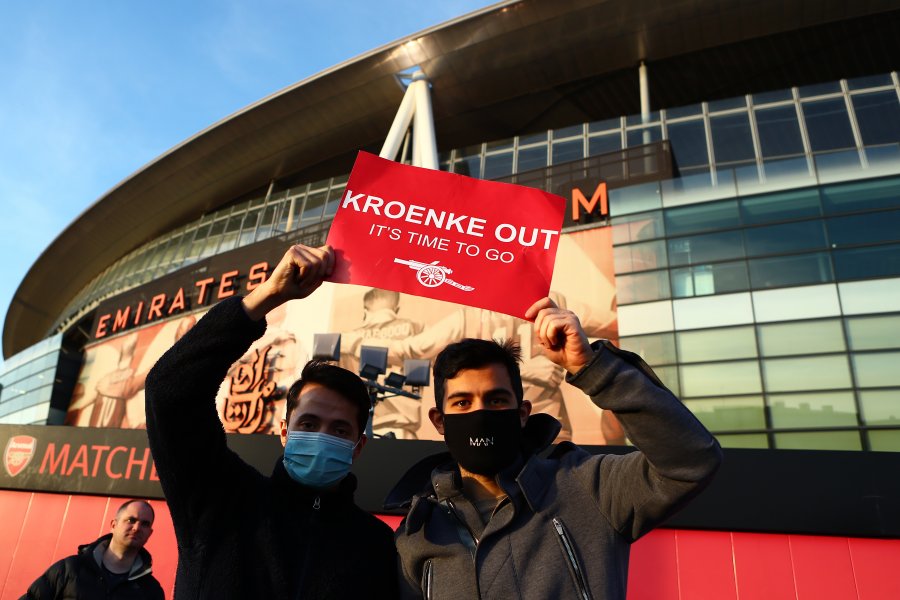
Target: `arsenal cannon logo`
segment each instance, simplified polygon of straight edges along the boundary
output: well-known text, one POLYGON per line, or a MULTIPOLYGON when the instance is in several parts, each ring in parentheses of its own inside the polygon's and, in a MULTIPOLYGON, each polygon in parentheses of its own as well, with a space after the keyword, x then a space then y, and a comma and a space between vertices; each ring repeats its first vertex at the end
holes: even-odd
POLYGON ((465 291, 473 291, 474 287, 460 284, 446 276, 453 272, 450 268, 440 265, 438 260, 428 263, 412 260, 406 260, 395 257, 394 262, 408 266, 417 272, 416 277, 420 284, 426 287, 436 287, 444 283, 465 291))
POLYGON ((34 437, 23 435, 18 435, 10 438, 6 446, 4 454, 4 467, 7 473, 13 477, 17 476, 29 463, 35 452, 37 441, 34 437))

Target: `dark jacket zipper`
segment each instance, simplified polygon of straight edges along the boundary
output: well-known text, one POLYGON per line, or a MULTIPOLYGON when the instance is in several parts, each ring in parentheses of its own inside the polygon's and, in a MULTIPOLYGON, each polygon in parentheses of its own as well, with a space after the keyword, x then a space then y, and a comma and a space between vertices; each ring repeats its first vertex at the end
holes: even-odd
POLYGON ((575 575, 575 582, 581 597, 584 600, 591 600, 583 572, 577 560, 574 549, 567 532, 562 522, 559 518, 553 518, 552 522, 561 541, 565 551, 566 556, 575 575))

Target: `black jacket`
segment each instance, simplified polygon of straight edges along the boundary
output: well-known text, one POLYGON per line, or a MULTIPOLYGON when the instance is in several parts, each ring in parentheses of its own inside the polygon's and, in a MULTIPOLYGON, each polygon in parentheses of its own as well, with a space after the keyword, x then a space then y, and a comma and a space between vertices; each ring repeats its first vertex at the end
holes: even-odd
POLYGON ((261 474, 227 448, 224 430, 217 415, 214 398, 230 367, 265 330, 265 321, 254 322, 245 314, 238 296, 217 304, 157 362, 146 379, 147 428, 151 450, 172 517, 179 553, 175 592, 177 598, 245 599, 350 598, 396 598, 396 553, 391 528, 354 504, 355 476, 348 475, 335 493, 322 493, 292 481, 279 459, 270 478, 261 474))
POLYGON ((113 534, 108 534, 91 543, 79 546, 78 553, 56 562, 32 584, 20 600, 66 600, 104 598, 112 600, 162 600, 164 596, 163 590, 151 573, 151 556, 145 549, 141 550, 132 567, 127 579, 111 586, 100 566, 103 554, 113 534))

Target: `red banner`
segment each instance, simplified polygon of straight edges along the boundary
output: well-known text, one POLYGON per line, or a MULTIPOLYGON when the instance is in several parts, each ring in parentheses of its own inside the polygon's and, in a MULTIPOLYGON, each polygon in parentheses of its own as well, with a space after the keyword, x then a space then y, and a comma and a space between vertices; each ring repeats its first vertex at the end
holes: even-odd
POLYGON ((404 165, 360 151, 326 241, 336 250, 336 265, 330 281, 372 286, 482 308, 522 318, 529 305, 548 295, 565 207, 565 199, 533 188, 474 179, 459 175, 404 165))

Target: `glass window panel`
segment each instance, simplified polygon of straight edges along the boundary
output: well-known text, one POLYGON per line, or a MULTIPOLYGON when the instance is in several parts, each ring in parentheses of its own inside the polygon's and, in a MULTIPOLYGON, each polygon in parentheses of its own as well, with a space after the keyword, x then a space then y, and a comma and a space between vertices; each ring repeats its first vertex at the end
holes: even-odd
POLYGON ((513 173, 513 152, 505 152, 505 153, 486 155, 484 163, 484 179, 496 179, 509 176, 513 173))
POLYGON ((783 90, 778 90, 759 93, 752 95, 752 102, 756 105, 789 100, 793 98, 791 89, 781 89, 783 90))
POLYGON ((548 131, 544 131, 542 132, 519 136, 519 145, 520 147, 534 143, 545 142, 547 141, 548 131))
POLYGON ((764 289, 789 286, 808 285, 831 282, 833 278, 831 266, 826 253, 816 253, 804 255, 749 260, 750 280, 753 289, 764 289))
POLYGON ((729 201, 705 203, 669 209, 665 211, 665 231, 671 236, 734 227, 739 227, 740 221, 736 200, 727 200, 729 201))
POLYGON ((702 331, 678 332, 676 338, 679 361, 684 363, 749 358, 753 358, 757 356, 755 333, 751 326, 734 328, 726 328, 702 331))
POLYGON ((791 433, 781 433, 775 435, 775 447, 779 449, 839 450, 862 450, 859 433, 854 431, 844 432, 813 432, 791 433))
POLYGON ((710 125, 714 156, 717 164, 729 163, 754 159, 755 155, 748 116, 746 112, 736 114, 719 116, 710 118, 710 125))
POLYGON ((487 151, 504 150, 512 150, 514 145, 514 138, 509 138, 501 140, 487 142, 485 146, 487 151))
POLYGON ((640 355, 648 364, 653 365, 676 363, 676 358, 674 334, 670 333, 660 333, 647 335, 624 337, 620 339, 620 347, 640 355))
POLYGON ((762 360, 762 367, 766 390, 772 392, 835 389, 852 387, 847 357, 842 355, 796 358, 768 359, 762 360))
POLYGON ((547 145, 542 145, 536 147, 526 148, 524 149, 520 148, 518 152, 518 161, 517 172, 522 172, 547 167, 547 145))
POLYGON ((884 74, 859 77, 847 80, 847 85, 850 90, 854 90, 884 86, 892 86, 893 84, 890 74, 884 74))
POLYGON ((458 151, 456 160, 454 162, 454 168, 453 172, 464 175, 478 178, 481 177, 481 144, 468 147, 458 151))
POLYGON ((900 386, 900 352, 880 352, 876 353, 853 354, 852 359, 858 387, 877 387, 900 386))
POLYGON ((760 256, 770 254, 780 254, 827 248, 824 228, 821 221, 815 220, 760 227, 750 228, 745 230, 746 251, 748 256, 760 256))
POLYGON ((900 142, 900 105, 896 91, 892 89, 886 91, 855 95, 851 98, 860 132, 863 145, 893 144, 900 142))
POLYGON ((892 166, 900 162, 900 145, 896 144, 889 144, 891 145, 873 146, 868 147, 864 151, 870 167, 892 166))
POLYGON ((803 98, 841 92, 840 81, 832 81, 832 82, 813 84, 799 87, 798 90, 799 96, 803 98))
POLYGON ((667 126, 668 137, 670 141, 676 166, 680 169, 709 164, 705 127, 702 119, 677 123, 672 123, 667 126))
POLYGON ((685 397, 759 393, 761 390, 759 364, 755 361, 747 361, 683 366, 679 367, 682 384, 682 392, 685 397))
POLYGON ((817 152, 856 147, 846 107, 843 97, 819 101, 803 103, 802 107, 812 152, 817 152))
POLYGON ((279 205, 269 204, 263 211, 257 231, 256 240, 267 239, 271 234, 276 217, 279 205))
POLYGON ((658 366, 653 368, 654 372, 666 387, 674 394, 679 397, 681 396, 681 391, 679 383, 678 370, 676 366, 658 366))
POLYGON ((662 139, 661 129, 659 125, 630 130, 626 134, 628 147, 635 147, 659 141, 662 139))
POLYGON ((833 252, 835 273, 838 281, 845 281, 884 277, 900 276, 900 245, 895 244, 868 248, 860 248, 837 251, 833 252))
MULTIPOLYGON (((626 126, 636 125, 640 125, 645 122, 641 114, 633 114, 626 117, 626 126)), ((659 111, 651 111, 648 116, 646 122, 651 123, 659 121, 659 111)))
POLYGON ((552 130, 552 134, 554 140, 575 136, 579 136, 583 134, 583 124, 579 124, 552 130))
POLYGON ((326 196, 326 192, 321 191, 308 194, 303 210, 302 217, 302 224, 305 225, 312 222, 317 222, 321 220, 323 212, 326 196))
POLYGON ((900 315, 891 315, 887 316, 855 317, 846 319, 847 327, 848 342, 851 350, 866 350, 896 348, 900 348, 900 315))
POLYGON ((808 161, 805 156, 785 159, 770 159, 763 162, 763 169, 768 183, 775 183, 779 181, 795 183, 798 180, 809 179, 810 173, 810 169, 808 161))
POLYGON ((900 389, 893 390, 860 391, 860 401, 865 423, 869 425, 900 425, 900 389))
POLYGON ((255 236, 256 230, 260 215, 262 211, 258 209, 247 212, 243 222, 241 235, 239 244, 242 246, 252 242, 255 236))
POLYGON ((755 113, 759 137, 761 156, 766 157, 784 156, 803 153, 804 151, 796 108, 792 105, 756 110, 755 113))
POLYGON ((819 217, 821 213, 818 189, 811 188, 755 197, 745 198, 740 201, 741 214, 744 224, 751 225, 783 220, 819 217))
POLYGON ((625 273, 663 268, 667 266, 665 244, 661 240, 652 242, 613 247, 615 273, 625 273))
POLYGON ((556 165, 584 158, 584 142, 581 138, 563 142, 557 142, 552 145, 552 164, 556 165))
POLYGON ((621 138, 621 134, 617 131, 610 134, 589 137, 588 142, 588 150, 590 156, 594 156, 618 151, 622 149, 621 138))
POLYGON ((669 298, 669 281, 667 271, 655 272, 616 276, 617 300, 619 304, 627 304, 665 299, 669 298))
POLYGON ((836 214, 844 212, 854 212, 868 209, 893 208, 900 204, 900 178, 885 179, 826 186, 821 189, 823 204, 826 214, 836 214))
POLYGON ((656 210, 655 212, 621 216, 612 218, 612 230, 613 244, 618 244, 658 238, 663 236, 662 213, 656 210))
POLYGON ((895 430, 876 430, 868 432, 869 444, 871 451, 900 452, 900 429, 895 430))
POLYGON ((769 397, 773 427, 780 428, 808 428, 854 426, 858 425, 853 393, 810 394, 775 396, 769 397))
POLYGON ((336 212, 343 198, 346 187, 345 183, 331 188, 328 193, 328 199, 325 208, 324 214, 325 218, 333 216, 336 212))
POLYGON ((211 256, 216 253, 220 241, 220 237, 216 236, 217 237, 207 237, 203 242, 199 256, 200 260, 201 259, 211 256))
POLYGON ((828 219, 826 223, 830 241, 834 247, 894 241, 900 240, 900 210, 896 210, 828 219))
POLYGON ((766 428, 763 399, 759 396, 743 396, 719 399, 690 400, 683 402, 709 430, 714 431, 753 430, 766 428))
POLYGON ((743 239, 740 231, 727 231, 668 240, 668 253, 670 265, 675 266, 702 263, 744 257, 743 239))
POLYGON ((673 297, 678 298, 743 291, 749 290, 749 284, 746 263, 742 261, 728 263, 719 263, 711 265, 701 265, 680 269, 672 269, 671 274, 673 290, 673 297))
POLYGON ((742 435, 738 434, 734 435, 716 435, 716 438, 722 447, 731 448, 750 448, 765 449, 769 447, 768 442, 768 437, 764 434, 752 434, 742 435))
POLYGON ((677 119, 677 118, 693 116, 702 114, 702 104, 693 104, 693 105, 671 108, 665 110, 667 120, 677 119))
POLYGON ((614 118, 605 120, 592 122, 588 124, 588 131, 592 133, 606 131, 621 128, 621 118, 614 118))
POLYGON ((825 320, 823 321, 805 321, 762 325, 758 326, 758 333, 760 350, 764 356, 782 356, 834 352, 843 352, 845 348, 843 329, 839 320, 825 320))
POLYGON ((741 108, 746 106, 746 98, 743 96, 717 100, 708 102, 708 110, 711 114, 713 112, 727 110, 741 108))

